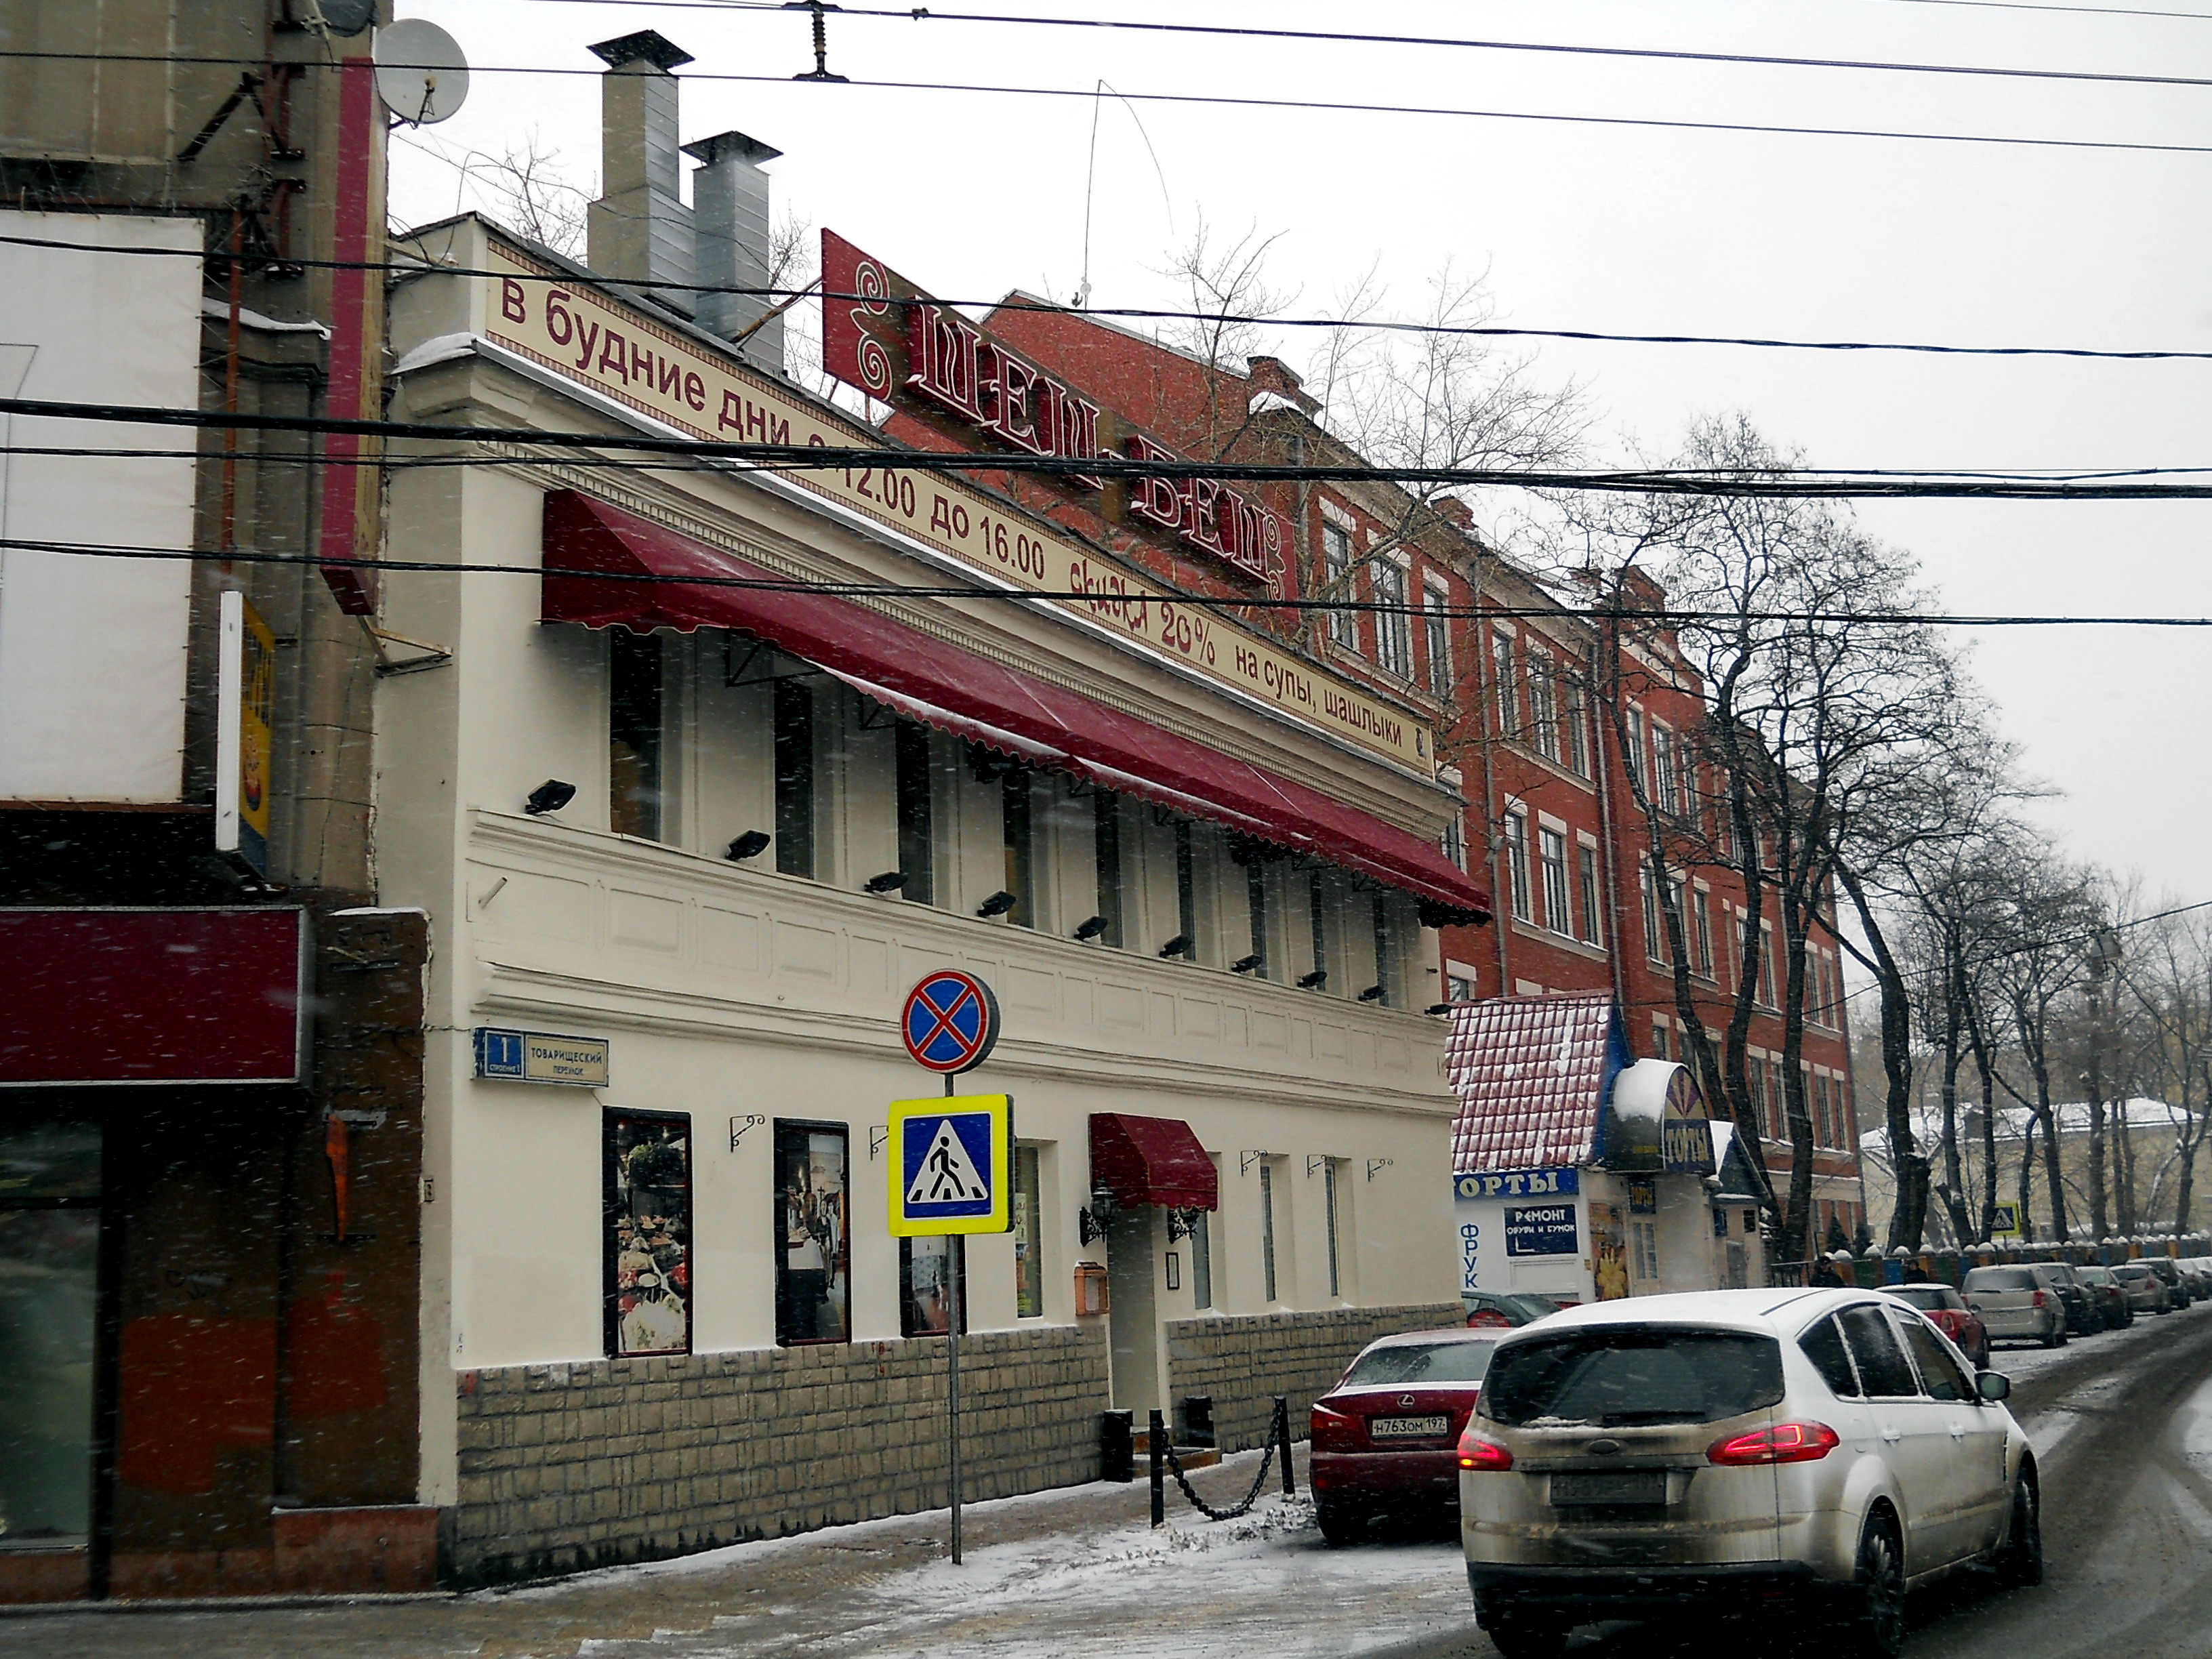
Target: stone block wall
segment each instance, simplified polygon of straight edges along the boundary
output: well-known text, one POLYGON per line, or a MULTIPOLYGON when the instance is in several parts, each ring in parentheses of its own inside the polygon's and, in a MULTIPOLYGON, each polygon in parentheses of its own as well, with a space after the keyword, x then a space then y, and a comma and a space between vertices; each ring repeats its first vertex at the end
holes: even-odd
POLYGON ((1189 1395, 1211 1395, 1218 1444, 1226 1452, 1257 1446, 1266 1439, 1274 1395, 1286 1396, 1294 1441, 1305 1438, 1310 1405, 1333 1385, 1358 1350, 1378 1337, 1402 1331, 1463 1325, 1466 1314, 1458 1302, 1373 1308, 1340 1309, 1244 1317, 1196 1318, 1167 1323, 1171 1410, 1189 1395))
MULTIPOLYGON (((446 1577, 457 1585, 477 1584, 673 1555, 726 1543, 937 1507, 948 1501, 945 1342, 926 1339, 519 1367, 462 1373, 459 1376, 459 1499, 447 1524, 446 1577)), ((981 1499, 1097 1479, 1100 1413, 1108 1406, 1109 1356, 1103 1328, 1090 1322, 972 1334, 961 1346, 963 1495, 981 1499)))

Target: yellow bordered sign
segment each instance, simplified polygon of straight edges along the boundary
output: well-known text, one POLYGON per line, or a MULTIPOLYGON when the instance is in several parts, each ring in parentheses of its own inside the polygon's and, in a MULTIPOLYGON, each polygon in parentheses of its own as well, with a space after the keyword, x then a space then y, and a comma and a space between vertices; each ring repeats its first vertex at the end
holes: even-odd
POLYGON ((943 1097, 895 1102, 890 1106, 889 1232, 894 1237, 929 1237, 1007 1232, 1012 1229, 1012 1102, 1009 1095, 943 1097))

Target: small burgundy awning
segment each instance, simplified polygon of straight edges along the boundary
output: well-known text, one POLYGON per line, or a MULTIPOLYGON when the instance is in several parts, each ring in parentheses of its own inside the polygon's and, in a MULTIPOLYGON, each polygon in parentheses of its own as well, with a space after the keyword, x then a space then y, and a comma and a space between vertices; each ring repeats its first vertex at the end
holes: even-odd
POLYGON ((1086 777, 1109 789, 1223 825, 1255 840, 1357 871, 1421 901, 1425 921, 1488 920, 1489 896, 1429 842, 1327 794, 1045 681, 931 637, 847 599, 808 591, 739 557, 569 489, 548 494, 544 506, 543 617, 545 621, 688 632, 704 626, 739 630, 817 665, 899 713, 1045 767, 1086 777))
POLYGON ((1121 1114, 1093 1113, 1090 1119, 1091 1178, 1094 1185, 1104 1184, 1121 1207, 1150 1206, 1175 1209, 1218 1209, 1218 1187, 1216 1166, 1183 1121, 1121 1114))

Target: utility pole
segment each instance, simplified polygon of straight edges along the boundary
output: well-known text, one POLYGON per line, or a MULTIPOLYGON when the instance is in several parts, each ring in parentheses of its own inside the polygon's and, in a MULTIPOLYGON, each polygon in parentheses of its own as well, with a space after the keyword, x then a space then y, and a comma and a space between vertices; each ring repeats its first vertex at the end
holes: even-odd
POLYGON ((2088 1185, 2091 1201, 2092 1243, 2101 1241, 2109 1235, 2102 1069, 2105 983, 2107 964, 2105 951, 2106 931, 2100 928, 2093 937, 2088 955, 2090 1025, 2088 1061, 2085 1074, 2089 1117, 2088 1185))

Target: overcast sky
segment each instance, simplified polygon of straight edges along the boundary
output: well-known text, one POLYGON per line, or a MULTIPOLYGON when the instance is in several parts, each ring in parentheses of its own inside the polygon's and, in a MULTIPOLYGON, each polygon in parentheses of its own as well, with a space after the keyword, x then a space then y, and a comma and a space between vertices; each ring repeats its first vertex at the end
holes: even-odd
MULTIPOLYGON (((1093 304, 1174 304, 1160 267, 1198 224, 1276 234, 1269 277, 1316 312, 1378 260, 1397 314, 1416 314, 1439 267, 1484 270, 1501 322, 1616 331, 2212 350, 2212 157, 1361 113, 1107 102, 1099 112, 1090 262, 1093 304)), ((811 64, 805 13, 526 0, 402 0, 452 31, 478 71, 461 114, 393 145, 393 216, 415 223, 491 203, 452 162, 538 141, 573 180, 596 193, 599 94, 592 76, 481 73, 494 65, 597 70, 587 43, 650 26, 686 49, 684 138, 739 129, 786 152, 772 167, 780 201, 949 298, 993 297, 1016 285, 1066 298, 1081 278, 1092 100, 787 83, 811 64)), ((831 15, 830 68, 854 78, 1206 94, 1563 113, 2212 145, 2212 89, 1602 58, 1449 48, 1282 42, 831 15)), ((2015 468, 2212 465, 2212 364, 2080 363, 1614 344, 1546 344, 1540 372, 1588 384, 1602 455, 1668 451, 1698 414, 1744 409, 1771 439, 1821 466, 2015 468)), ((1396 5, 976 0, 976 10, 2212 78, 2212 15, 2198 20, 1912 0, 1402 0, 1396 5)), ((1968 630, 1977 668, 2033 772, 2065 792, 2038 811, 2065 847, 2183 899, 2212 896, 2202 850, 2211 796, 2198 721, 2212 698, 2212 633, 2115 628, 1968 630)), ((2087 504, 1871 503, 1857 510, 1872 532, 1915 552, 1954 612, 2212 615, 2212 502, 2087 504)), ((1313 347, 1288 336, 1276 349, 1296 368, 1313 347)))

